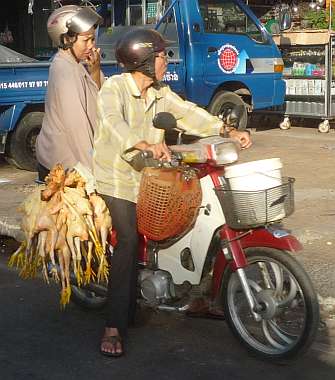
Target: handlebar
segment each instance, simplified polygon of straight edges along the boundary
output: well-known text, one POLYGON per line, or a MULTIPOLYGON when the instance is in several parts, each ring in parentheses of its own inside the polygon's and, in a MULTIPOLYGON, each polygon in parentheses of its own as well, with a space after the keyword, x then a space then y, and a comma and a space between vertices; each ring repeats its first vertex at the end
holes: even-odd
MULTIPOLYGON (((158 162, 162 162, 162 161, 158 159, 154 159, 153 157, 153 153, 152 151, 142 150, 144 151, 139 152, 139 156, 140 155, 142 159, 152 159, 158 162)), ((170 149, 172 159, 176 160, 180 160, 182 159, 182 155, 178 152, 171 150, 170 149)))
POLYGON ((134 155, 131 159, 126 161, 137 171, 141 171, 143 168, 148 167, 167 167, 165 166, 172 167, 171 163, 161 161, 153 158, 153 152, 149 151, 143 150, 134 155))
POLYGON ((181 164, 210 163, 219 166, 237 161, 238 157, 238 152, 240 148, 239 144, 235 139, 225 138, 218 136, 211 136, 190 144, 174 145, 169 147, 171 151, 171 162, 166 162, 153 158, 153 152, 146 150, 141 151, 134 155, 131 159, 126 161, 136 170, 140 171, 145 167, 154 167, 158 168, 167 167, 176 167, 181 164))
POLYGON ((142 158, 146 159, 144 158, 153 158, 153 152, 151 151, 144 150, 139 153, 142 157, 142 158))
MULTIPOLYGON (((177 145, 169 147, 172 152, 171 162, 167 163, 154 159, 151 151, 144 150, 128 158, 123 157, 134 169, 140 171, 145 167, 155 167, 178 166, 182 162, 183 164, 202 163, 210 162, 215 165, 223 165, 237 161, 239 147, 237 141, 231 139, 218 136, 213 136, 197 140, 198 141, 186 145, 182 144, 182 136, 186 131, 178 126, 176 118, 171 113, 165 112, 158 112, 153 119, 153 125, 155 128, 162 129, 167 133, 171 131, 178 131, 177 145), (224 143, 230 143, 225 148, 224 143)), ((224 124, 236 127, 244 110, 244 106, 236 106, 221 117, 224 124)))

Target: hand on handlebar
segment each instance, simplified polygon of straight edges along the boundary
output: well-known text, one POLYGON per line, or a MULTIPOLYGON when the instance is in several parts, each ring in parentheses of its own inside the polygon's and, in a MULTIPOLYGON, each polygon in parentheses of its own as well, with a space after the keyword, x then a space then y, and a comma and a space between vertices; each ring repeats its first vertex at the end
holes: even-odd
POLYGON ((158 159, 162 161, 166 161, 170 162, 171 160, 171 153, 168 148, 164 141, 163 143, 155 144, 148 144, 148 147, 145 149, 152 152, 153 153, 153 157, 154 159, 158 159))
POLYGON ((140 150, 144 150, 147 151, 152 152, 153 158, 162 161, 166 161, 170 162, 171 160, 171 153, 167 146, 164 142, 156 144, 148 144, 147 142, 143 141, 135 145, 135 149, 136 148, 140 150))
POLYGON ((239 141, 240 144, 242 149, 246 149, 250 147, 252 144, 250 133, 247 131, 239 131, 235 129, 229 132, 229 137, 230 137, 239 141))

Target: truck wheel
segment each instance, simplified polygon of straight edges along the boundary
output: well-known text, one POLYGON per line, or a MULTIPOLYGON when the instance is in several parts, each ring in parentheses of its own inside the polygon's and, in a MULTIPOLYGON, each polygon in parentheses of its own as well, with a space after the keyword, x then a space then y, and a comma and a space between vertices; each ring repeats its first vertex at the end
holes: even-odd
MULTIPOLYGON (((214 115, 219 116, 226 112, 227 110, 231 109, 236 105, 245 105, 245 103, 240 96, 232 92, 220 91, 214 97, 208 107, 208 111, 214 115)), ((248 121, 247 111, 245 107, 245 111, 241 118, 238 130, 242 130, 246 129, 248 121)))
POLYGON ((40 131, 44 114, 43 112, 32 112, 25 114, 18 124, 16 128, 12 133, 10 137, 8 154, 6 158, 8 162, 12 163, 19 168, 30 171, 36 171, 37 164, 35 152, 35 148, 36 138, 40 131))

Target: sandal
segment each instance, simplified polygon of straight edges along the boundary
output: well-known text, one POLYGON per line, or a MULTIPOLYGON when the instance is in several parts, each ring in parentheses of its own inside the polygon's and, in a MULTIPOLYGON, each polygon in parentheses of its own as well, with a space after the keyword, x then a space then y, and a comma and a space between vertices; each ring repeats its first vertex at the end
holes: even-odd
POLYGON ((105 356, 112 357, 119 357, 123 355, 124 354, 123 349, 122 340, 121 336, 117 335, 113 336, 104 336, 101 341, 101 345, 104 343, 109 343, 113 346, 111 347, 114 348, 115 352, 111 352, 105 351, 100 347, 100 353, 105 356), (116 350, 118 346, 119 344, 121 347, 121 352, 117 352, 116 350))

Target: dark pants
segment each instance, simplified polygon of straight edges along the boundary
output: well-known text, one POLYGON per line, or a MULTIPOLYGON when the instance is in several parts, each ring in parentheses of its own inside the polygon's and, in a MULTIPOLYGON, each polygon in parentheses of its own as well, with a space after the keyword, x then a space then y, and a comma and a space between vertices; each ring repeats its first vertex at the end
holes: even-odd
POLYGON ((39 163, 37 164, 38 180, 43 182, 45 181, 45 177, 49 174, 50 170, 45 167, 39 163))
POLYGON ((125 200, 112 197, 101 194, 104 199, 112 217, 113 227, 116 231, 117 244, 112 257, 109 277, 106 312, 106 327, 116 327, 122 335, 126 334, 128 325, 134 322, 136 307, 137 283, 137 266, 138 244, 139 240, 137 231, 136 204, 125 200))

